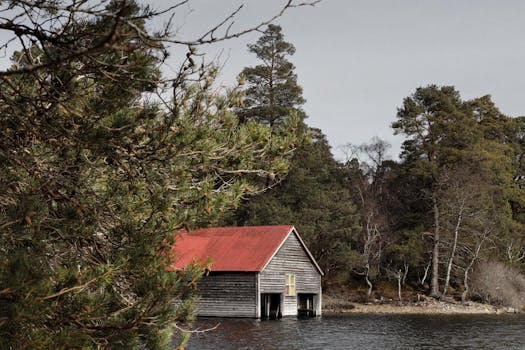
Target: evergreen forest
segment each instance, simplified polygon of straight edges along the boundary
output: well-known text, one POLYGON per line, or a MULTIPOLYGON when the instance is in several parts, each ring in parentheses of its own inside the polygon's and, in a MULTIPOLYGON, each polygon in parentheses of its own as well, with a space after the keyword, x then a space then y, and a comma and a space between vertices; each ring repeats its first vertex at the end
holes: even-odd
POLYGON ((324 281, 325 293, 352 293, 357 301, 371 301, 386 294, 402 301, 404 292, 410 296, 420 293, 444 300, 455 298, 464 302, 469 298, 521 308, 525 286, 520 273, 525 269, 524 163, 524 118, 503 115, 488 95, 465 101, 454 86, 420 86, 402 101, 391 123, 392 132, 403 136, 404 140, 398 160, 392 160, 389 143, 376 137, 364 144, 347 144, 343 147, 345 159, 335 160, 323 131, 308 126, 307 116, 301 107, 304 102, 291 59, 294 52, 294 46, 285 40, 281 26, 270 25, 256 43, 248 47, 260 64, 242 69, 241 78, 246 81, 245 102, 238 112, 242 122, 256 120, 275 130, 289 116, 299 117, 300 127, 289 131, 299 137, 300 142, 291 159, 287 175, 263 193, 244 197, 237 209, 221 221, 225 225, 251 225, 294 224, 304 239, 326 275, 324 281))

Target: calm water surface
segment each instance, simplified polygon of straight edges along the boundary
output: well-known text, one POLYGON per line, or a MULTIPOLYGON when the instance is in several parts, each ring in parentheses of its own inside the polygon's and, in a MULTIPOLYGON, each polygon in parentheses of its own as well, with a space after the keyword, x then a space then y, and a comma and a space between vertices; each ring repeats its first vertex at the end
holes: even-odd
POLYGON ((188 350, 225 349, 258 349, 356 349, 363 350, 372 349, 376 350, 385 349, 437 349, 441 350, 462 349, 490 350, 495 349, 525 349, 525 315, 491 315, 471 316, 457 315, 451 316, 435 315, 431 316, 421 315, 330 315, 319 318, 308 318, 304 319, 288 318, 276 321, 262 321, 242 319, 200 319, 197 326, 201 328, 219 325, 215 330, 206 333, 193 335, 187 347, 188 350))

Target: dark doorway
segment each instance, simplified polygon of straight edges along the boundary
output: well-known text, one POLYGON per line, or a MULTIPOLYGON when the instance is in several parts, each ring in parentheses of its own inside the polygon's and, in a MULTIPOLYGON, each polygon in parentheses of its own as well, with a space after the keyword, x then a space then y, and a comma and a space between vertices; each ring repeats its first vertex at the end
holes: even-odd
POLYGON ((276 319, 282 317, 281 304, 281 295, 276 293, 262 293, 261 296, 261 318, 266 319, 276 319))
POLYGON ((301 316, 316 316, 316 309, 314 305, 314 300, 315 294, 298 294, 297 296, 298 308, 298 315, 301 316))

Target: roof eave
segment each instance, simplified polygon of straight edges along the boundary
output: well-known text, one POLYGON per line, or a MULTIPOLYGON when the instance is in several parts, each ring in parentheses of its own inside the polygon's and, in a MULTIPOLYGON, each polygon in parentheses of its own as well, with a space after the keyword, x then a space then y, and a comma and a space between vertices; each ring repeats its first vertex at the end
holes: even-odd
POLYGON ((295 232, 296 236, 305 250, 310 259, 321 275, 322 276, 324 276, 324 273, 320 267, 317 263, 313 256, 308 249, 304 242, 295 228, 294 226, 291 231, 295 232))

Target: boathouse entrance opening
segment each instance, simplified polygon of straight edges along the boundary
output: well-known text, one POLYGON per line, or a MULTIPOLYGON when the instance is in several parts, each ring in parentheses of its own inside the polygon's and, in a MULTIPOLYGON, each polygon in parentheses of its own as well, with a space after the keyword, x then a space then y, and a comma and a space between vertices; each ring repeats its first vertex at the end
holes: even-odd
POLYGON ((316 301, 316 294, 304 293, 299 293, 298 295, 297 293, 298 312, 298 316, 316 316, 316 307, 314 303, 316 301))
POLYGON ((275 293, 261 293, 261 318, 272 319, 282 318, 281 301, 281 294, 275 293))

